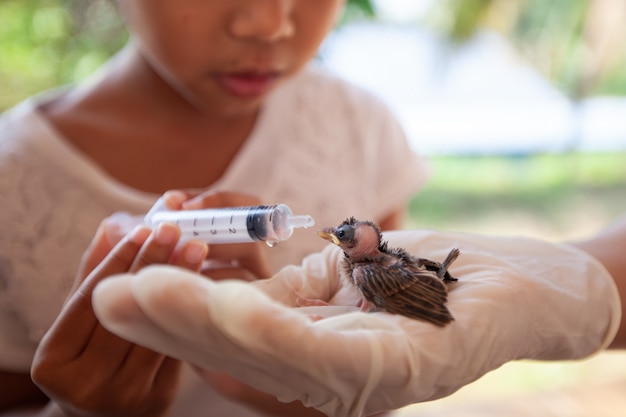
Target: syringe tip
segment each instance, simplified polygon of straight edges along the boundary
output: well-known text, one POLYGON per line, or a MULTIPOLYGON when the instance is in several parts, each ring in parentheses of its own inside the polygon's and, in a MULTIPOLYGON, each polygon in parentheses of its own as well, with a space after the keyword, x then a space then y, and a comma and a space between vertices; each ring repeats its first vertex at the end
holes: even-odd
POLYGON ((293 215, 289 216, 288 223, 290 228, 308 228, 314 226, 315 222, 311 216, 307 215, 293 215))

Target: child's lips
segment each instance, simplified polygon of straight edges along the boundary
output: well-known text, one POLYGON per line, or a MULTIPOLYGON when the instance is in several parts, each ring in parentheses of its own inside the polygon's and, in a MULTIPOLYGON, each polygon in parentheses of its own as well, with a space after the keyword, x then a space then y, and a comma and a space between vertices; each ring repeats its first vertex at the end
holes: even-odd
POLYGON ((266 93, 272 86, 278 77, 278 72, 239 72, 237 73, 226 73, 217 75, 217 80, 220 85, 233 95, 246 98, 251 98, 260 96, 266 93))

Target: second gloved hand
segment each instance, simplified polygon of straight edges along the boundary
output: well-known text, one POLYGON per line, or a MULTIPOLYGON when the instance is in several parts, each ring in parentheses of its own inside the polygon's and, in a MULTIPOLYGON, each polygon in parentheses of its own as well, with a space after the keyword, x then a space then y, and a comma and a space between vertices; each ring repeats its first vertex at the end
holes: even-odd
POLYGON ((96 313, 104 326, 124 338, 204 368, 227 373, 286 402, 297 400, 332 416, 362 416, 448 395, 508 361, 519 359, 555 360, 584 358, 606 347, 614 336, 620 320, 620 304, 612 278, 596 260, 577 249, 524 238, 500 238, 421 231, 403 231, 384 234, 390 245, 402 247, 416 256, 443 260, 453 246, 459 248, 462 254, 449 270, 460 281, 450 285, 448 306, 455 320, 443 328, 402 316, 385 313, 351 312, 314 321, 296 308, 302 298, 323 300, 333 305, 354 305, 358 299, 355 289, 340 277, 342 251, 333 246, 306 259, 301 267, 287 267, 270 279, 249 284, 235 281, 214 282, 201 276, 171 267, 149 267, 136 274, 125 274, 102 282, 96 289, 93 300, 96 313))

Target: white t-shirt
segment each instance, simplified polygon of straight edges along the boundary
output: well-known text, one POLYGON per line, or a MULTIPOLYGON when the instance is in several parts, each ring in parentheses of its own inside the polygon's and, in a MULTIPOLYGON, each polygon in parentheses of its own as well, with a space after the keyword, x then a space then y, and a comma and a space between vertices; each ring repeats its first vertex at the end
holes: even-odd
MULTIPOLYGON (((316 228, 336 225, 349 216, 364 219, 379 218, 404 205, 426 180, 426 165, 408 146, 402 129, 383 104, 365 92, 318 70, 309 68, 281 86, 270 96, 251 135, 221 179, 209 186, 224 190, 233 190, 258 196, 266 203, 285 203, 297 214, 310 214, 316 221, 316 228)), ((32 98, 0 116, 0 369, 28 371, 38 342, 58 314, 72 284, 80 259, 102 219, 117 211, 144 214, 159 196, 133 189, 115 180, 62 137, 36 108, 43 98, 32 98)), ((171 414, 175 416, 236 416, 256 415, 219 397, 193 375, 188 373, 178 402, 171 414)), ((275 269, 301 260, 307 254, 321 249, 326 242, 315 235, 315 229, 297 229, 291 238, 271 250, 271 261, 275 269)))

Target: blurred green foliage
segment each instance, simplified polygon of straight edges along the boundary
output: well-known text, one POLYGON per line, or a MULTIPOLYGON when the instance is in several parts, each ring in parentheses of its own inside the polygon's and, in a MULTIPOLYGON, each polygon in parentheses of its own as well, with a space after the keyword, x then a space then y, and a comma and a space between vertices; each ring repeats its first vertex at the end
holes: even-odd
POLYGON ((478 28, 482 26, 485 16, 494 1, 490 0, 441 0, 440 4, 433 6, 427 18, 433 25, 437 27, 454 42, 461 43, 472 37, 478 28))
POLYGON ((375 17, 375 10, 370 0, 348 0, 344 12, 342 20, 342 24, 352 21, 363 19, 370 19, 375 17))
POLYGON ((484 233, 491 232, 499 234, 518 233, 523 230, 542 238, 569 238, 608 223, 626 212, 626 169, 624 153, 566 153, 562 154, 536 154, 512 157, 508 156, 441 156, 432 158, 433 174, 427 185, 410 203, 410 226, 443 230, 460 230, 484 233))
POLYGON ((3 0, 0 5, 0 109, 6 108, 27 96, 52 87, 82 79, 91 73, 122 45, 126 38, 126 33, 114 7, 109 0, 82 1, 78 0, 3 0))
POLYGON ((594 95, 626 95, 626 2, 621 0, 436 0, 425 21, 449 37, 457 44, 471 38, 478 29, 487 28, 498 31, 510 40, 526 58, 560 89, 575 100, 594 95))

